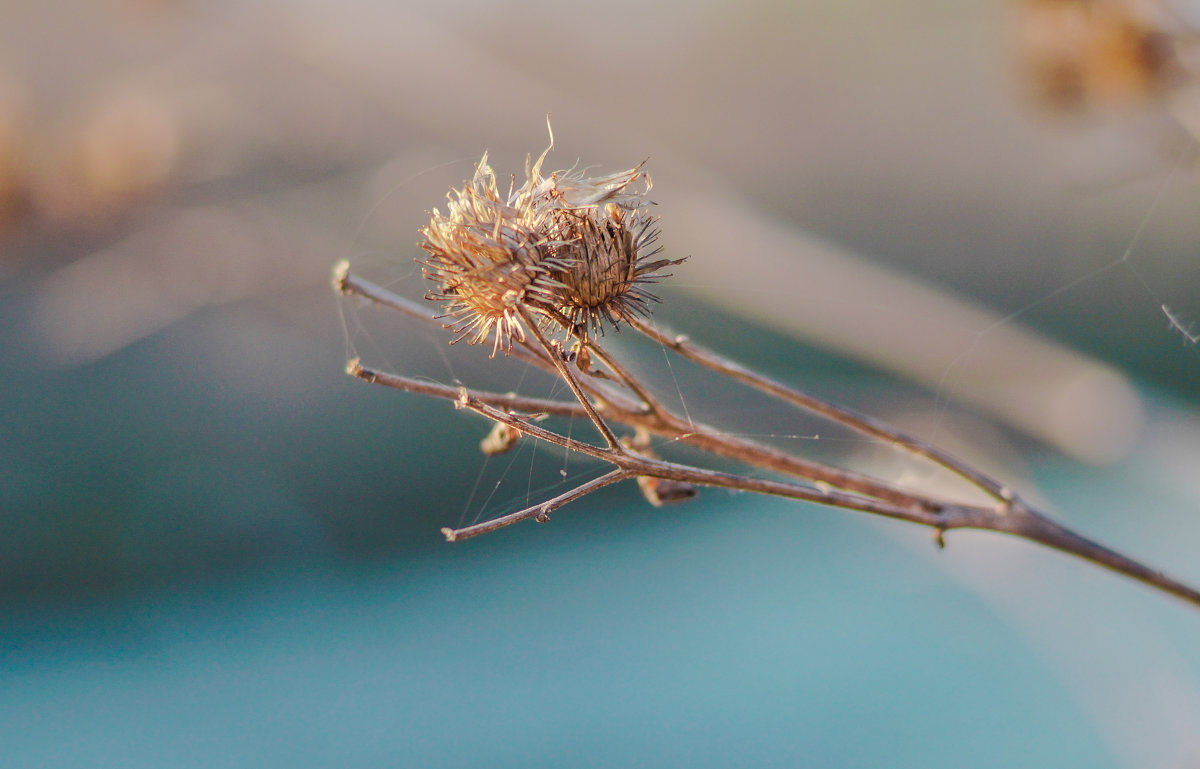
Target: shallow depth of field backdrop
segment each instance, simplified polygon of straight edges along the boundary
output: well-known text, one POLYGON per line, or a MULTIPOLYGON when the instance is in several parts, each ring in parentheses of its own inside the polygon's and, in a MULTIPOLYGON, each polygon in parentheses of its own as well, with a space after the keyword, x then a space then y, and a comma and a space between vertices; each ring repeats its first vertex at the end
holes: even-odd
MULTIPOLYGON (((1037 2, 476 2, 10 1, 0 6, 0 765, 7 767, 669 767, 790 766, 1200 767, 1200 613, 1176 601, 1054 552, 991 535, 952 532, 942 553, 923 529, 807 505, 713 491, 682 507, 650 509, 631 486, 610 488, 559 512, 549 526, 521 525, 468 543, 444 544, 437 531, 553 495, 588 464, 531 446, 487 462, 475 447, 488 426, 444 403, 367 386, 341 374, 351 354, 389 371, 532 393, 556 392, 548 378, 447 343, 449 336, 334 297, 327 278, 336 259, 416 299, 421 294, 416 231, 486 149, 501 179, 546 146, 546 112, 557 139, 547 168, 584 164, 614 172, 648 159, 668 254, 691 256, 665 288, 655 319, 776 376, 906 427, 976 461, 1078 530, 1200 583, 1200 200, 1195 95, 1184 66, 1147 73, 1119 47, 1087 60, 1071 24, 1038 17, 1037 2), (1086 58, 1072 98, 1032 75, 1042 57, 1086 58)), ((670 400, 737 433, 772 434, 781 446, 919 484, 925 469, 707 376, 632 343, 627 351, 670 400)), ((1155 24, 1174 12, 1172 46, 1187 47, 1192 3, 1143 7, 1155 24)))

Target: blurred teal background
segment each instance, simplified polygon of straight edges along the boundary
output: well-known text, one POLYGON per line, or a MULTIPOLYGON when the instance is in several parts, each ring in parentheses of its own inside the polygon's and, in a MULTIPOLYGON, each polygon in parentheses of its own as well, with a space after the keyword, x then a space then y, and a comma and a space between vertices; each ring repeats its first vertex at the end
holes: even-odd
MULTIPOLYGON (((1049 115, 1025 97, 1020 5, 995 2, 833 3, 282 3, 64 0, 0 5, 0 767, 556 767, 897 766, 1193 767, 1200 765, 1200 616, 1193 609, 1064 556, 996 536, 958 531, 940 553, 923 530, 834 510, 713 491, 680 508, 650 509, 631 486, 606 489, 535 525, 448 546, 437 530, 521 507, 597 471, 584 461, 529 447, 486 461, 475 447, 488 426, 446 404, 364 385, 341 373, 348 355, 399 373, 565 397, 546 377, 446 344, 447 336, 331 296, 328 272, 338 258, 412 298, 421 296, 415 231, 485 149, 501 175, 546 146, 544 113, 552 112, 557 146, 549 164, 628 168, 648 156, 668 252, 687 255, 655 318, 773 375, 932 437, 1004 478, 1077 529, 1188 580, 1200 583, 1200 351, 1170 327, 1160 305, 1200 323, 1200 196, 1186 72, 1159 89, 1049 115), (1081 404, 1094 431, 1052 418, 1081 404), (1019 419, 1051 404, 1044 431, 1019 419), (839 264, 861 269, 845 294, 839 264), (819 322, 794 321, 803 305, 818 309, 819 322)), ((898 479, 924 479, 922 468, 706 376, 622 335, 611 339, 666 396, 738 433, 773 433, 782 446, 898 479)))

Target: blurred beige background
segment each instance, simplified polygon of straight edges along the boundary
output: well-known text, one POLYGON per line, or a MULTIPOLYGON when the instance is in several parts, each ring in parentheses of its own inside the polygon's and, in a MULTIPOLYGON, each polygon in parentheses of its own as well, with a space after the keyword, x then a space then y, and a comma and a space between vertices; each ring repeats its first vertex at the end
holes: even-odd
POLYGON ((359 3, 338 8, 320 3, 112 2, 19 4, 7 8, 0 59, 0 200, 9 200, 3 269, 38 272, 31 323, 39 357, 68 365, 106 355, 200 308, 321 285, 330 262, 344 254, 379 277, 408 276, 416 228, 485 147, 502 173, 545 145, 544 114, 551 113, 559 143, 552 161, 626 167, 648 156, 669 251, 693 256, 675 284, 729 310, 920 383, 941 398, 958 399, 1073 455, 1104 462, 1126 454, 1137 437, 1142 411, 1122 375, 1092 357, 1130 357, 1159 379, 1178 382, 1192 362, 1164 336, 1163 302, 1189 318, 1199 314, 1197 268, 1183 247, 1200 233, 1191 142, 1176 118, 1187 88, 1124 99, 1065 116, 1036 112, 1023 79, 1019 5, 995 3, 609 3, 359 3), (1099 355, 1080 356, 1036 333, 1044 309, 1046 332, 1099 355))

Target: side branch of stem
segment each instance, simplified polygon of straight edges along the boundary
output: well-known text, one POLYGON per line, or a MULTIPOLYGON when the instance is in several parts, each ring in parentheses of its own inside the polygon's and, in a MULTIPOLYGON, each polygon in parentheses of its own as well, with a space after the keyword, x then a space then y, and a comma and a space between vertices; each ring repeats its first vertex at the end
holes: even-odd
MULTIPOLYGON (((998 481, 931 445, 872 418, 832 404, 762 376, 678 337, 669 337, 638 318, 626 319, 639 332, 718 374, 731 377, 775 397, 902 448, 958 474, 1001 503, 993 507, 959 504, 898 488, 882 480, 797 457, 684 420, 666 409, 626 370, 594 341, 578 336, 581 345, 611 371, 624 390, 574 374, 557 345, 548 339, 525 309, 521 316, 536 340, 514 347, 511 354, 558 376, 571 388, 576 400, 570 403, 455 387, 364 368, 356 358, 347 365, 347 373, 365 381, 448 400, 528 436, 612 464, 611 471, 544 502, 510 514, 462 528, 441 530, 450 542, 493 531, 532 518, 545 522, 551 512, 602 487, 641 476, 778 496, 857 511, 931 527, 940 535, 952 529, 973 528, 1012 535, 1094 563, 1200 607, 1200 591, 1136 560, 1086 538, 1034 510, 998 481), (706 452, 797 479, 775 480, 725 472, 646 457, 620 443, 608 422, 620 423, 700 448, 706 452), (533 424, 529 417, 541 414, 590 419, 604 439, 605 446, 592 445, 533 424)), ((347 264, 337 266, 333 284, 342 294, 359 296, 427 323, 432 319, 418 305, 351 274, 347 264)))

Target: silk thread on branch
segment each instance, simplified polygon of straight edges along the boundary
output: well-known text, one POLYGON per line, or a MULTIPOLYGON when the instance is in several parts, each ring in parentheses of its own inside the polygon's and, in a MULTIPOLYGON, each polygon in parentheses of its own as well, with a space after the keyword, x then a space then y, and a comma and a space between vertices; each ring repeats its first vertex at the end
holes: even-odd
MULTIPOLYGON (((1089 561, 1200 607, 1200 591, 1132 558, 1077 534, 1033 508, 1004 484, 941 449, 871 417, 821 399, 764 376, 693 343, 688 337, 667 335, 645 321, 657 299, 650 286, 669 276, 663 271, 684 261, 662 258, 658 240, 658 217, 648 214, 650 182, 641 165, 616 174, 590 178, 575 168, 542 174, 549 147, 534 162, 527 158, 520 187, 514 175, 508 194, 500 194, 486 154, 462 189, 451 191, 446 215, 435 209, 422 233, 424 275, 433 285, 426 298, 443 304, 440 315, 352 273, 346 261, 335 266, 333 282, 336 291, 453 331, 452 343, 490 344, 492 356, 501 351, 562 379, 575 399, 560 401, 454 387, 368 368, 354 358, 346 372, 363 381, 443 399, 492 421, 496 427, 483 446, 488 453, 501 453, 527 437, 601 460, 613 466, 608 473, 525 509, 468 526, 441 530, 449 542, 466 539, 530 519, 543 522, 566 504, 614 483, 635 479, 647 500, 656 506, 690 499, 698 487, 717 487, 773 495, 915 523, 932 529, 938 546, 945 546, 944 533, 956 529, 980 529, 1013 535, 1089 561), (741 382, 773 398, 837 422, 861 434, 892 445, 958 475, 992 499, 991 505, 969 504, 901 488, 885 480, 793 454, 695 422, 670 410, 600 343, 606 327, 623 325, 719 376, 741 382), (713 455, 774 473, 780 480, 761 478, 662 460, 649 451, 651 434, 691 446, 713 455), (588 419, 602 441, 596 444, 554 432, 536 423, 548 415, 588 419), (612 425, 633 429, 631 435, 620 437, 612 425)), ((1191 342, 1192 336, 1164 306, 1164 313, 1191 342)))

